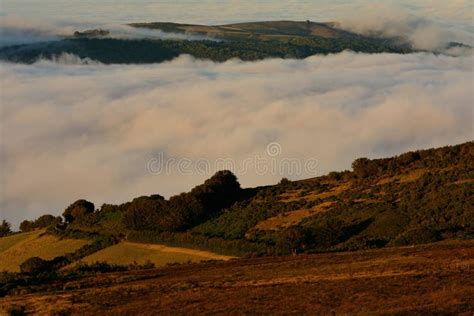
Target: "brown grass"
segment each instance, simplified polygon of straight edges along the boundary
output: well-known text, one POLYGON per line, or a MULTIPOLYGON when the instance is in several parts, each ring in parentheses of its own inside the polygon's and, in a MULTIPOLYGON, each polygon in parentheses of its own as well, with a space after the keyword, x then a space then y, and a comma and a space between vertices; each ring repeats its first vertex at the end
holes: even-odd
POLYGON ((1 298, 0 305, 5 313, 12 305, 24 306, 28 312, 39 314, 62 313, 88 315, 96 314, 105 315, 129 314, 152 315, 240 314, 315 315, 339 314, 402 315, 459 314, 470 315, 474 309, 473 295, 474 291, 474 241, 466 241, 397 248, 354 252, 231 260, 227 262, 219 262, 177 266, 151 270, 102 274, 60 284, 60 291, 51 289, 49 293, 28 294, 1 298))
POLYGON ((404 174, 398 175, 392 177, 388 177, 380 179, 376 184, 378 185, 382 185, 397 181, 401 183, 406 183, 415 181, 422 177, 428 170, 424 168, 419 168, 421 169, 416 169, 404 174))

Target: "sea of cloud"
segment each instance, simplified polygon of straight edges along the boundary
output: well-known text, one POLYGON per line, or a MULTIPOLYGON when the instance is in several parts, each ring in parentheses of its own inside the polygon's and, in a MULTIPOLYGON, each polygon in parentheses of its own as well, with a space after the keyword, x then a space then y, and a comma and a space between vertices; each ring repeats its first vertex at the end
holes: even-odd
POLYGON ((168 63, 148 65, 103 65, 69 55, 60 56, 54 62, 44 61, 31 65, 0 63, 1 111, 1 216, 17 224, 22 219, 35 217, 46 212, 59 214, 68 204, 79 198, 86 198, 98 204, 123 202, 140 195, 158 193, 167 196, 188 190, 211 175, 194 172, 184 173, 174 169, 167 173, 153 174, 149 169, 150 160, 161 156, 170 159, 202 160, 231 159, 238 166, 248 158, 266 155, 267 144, 275 142, 282 146, 278 158, 318 159, 317 173, 283 174, 279 172, 260 174, 252 166, 237 174, 243 187, 274 183, 284 176, 295 179, 315 176, 334 170, 349 169, 352 161, 359 156, 384 157, 410 150, 464 142, 473 139, 473 58, 423 54, 400 55, 392 54, 369 55, 344 52, 336 55, 310 57, 304 60, 282 60, 276 59, 254 62, 230 61, 223 63, 201 62, 184 55, 168 63))

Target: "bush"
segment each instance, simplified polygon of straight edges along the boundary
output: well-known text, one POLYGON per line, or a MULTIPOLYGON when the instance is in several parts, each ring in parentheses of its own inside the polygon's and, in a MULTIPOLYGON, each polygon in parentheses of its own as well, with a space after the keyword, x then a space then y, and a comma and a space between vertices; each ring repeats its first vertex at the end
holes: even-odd
POLYGON ((44 272, 50 269, 50 265, 47 263, 49 262, 38 257, 32 257, 21 263, 20 267, 20 271, 23 273, 30 274, 35 274, 39 273, 44 272))

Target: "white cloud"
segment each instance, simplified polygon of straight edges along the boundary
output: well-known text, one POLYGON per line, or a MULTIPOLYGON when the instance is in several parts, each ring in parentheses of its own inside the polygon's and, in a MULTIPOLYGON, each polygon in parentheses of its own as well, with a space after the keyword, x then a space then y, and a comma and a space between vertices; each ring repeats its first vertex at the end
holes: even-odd
MULTIPOLYGON (((169 63, 149 65, 80 65, 84 62, 67 55, 59 60, 78 65, 67 65, 43 61, 33 65, 1 64, 0 70, 2 110, 1 123, 2 127, 0 165, 4 183, 1 193, 1 216, 18 223, 22 218, 33 218, 45 212, 58 213, 77 198, 87 198, 98 204, 105 202, 122 202, 138 195, 156 193, 170 195, 184 191, 201 182, 210 175, 181 175, 176 173, 154 176, 147 171, 147 161, 162 152, 168 157, 196 159, 232 158, 238 163, 256 155, 264 155, 267 143, 278 142, 282 147, 282 157, 305 159, 318 158, 320 173, 349 168, 352 160, 360 156, 378 157, 396 154, 408 150, 463 142, 473 138, 473 57, 456 58, 426 54, 402 55, 381 54, 368 55, 345 52, 337 55, 316 56, 303 60, 268 60, 250 63, 233 60, 221 64, 199 61, 183 56, 169 63)), ((260 176, 253 169, 238 175, 244 187, 277 182, 282 174, 260 176)), ((304 173, 300 178, 314 175, 304 173)))
POLYGON ((354 14, 346 15, 340 20, 342 28, 362 34, 392 37, 398 37, 412 44, 415 48, 425 50, 443 50, 448 42, 462 42, 466 44, 472 44, 472 32, 459 28, 455 28, 449 25, 435 21, 431 15, 423 15, 415 14, 399 5, 389 5, 385 3, 371 5, 364 8, 361 7, 357 10, 358 14, 354 14))

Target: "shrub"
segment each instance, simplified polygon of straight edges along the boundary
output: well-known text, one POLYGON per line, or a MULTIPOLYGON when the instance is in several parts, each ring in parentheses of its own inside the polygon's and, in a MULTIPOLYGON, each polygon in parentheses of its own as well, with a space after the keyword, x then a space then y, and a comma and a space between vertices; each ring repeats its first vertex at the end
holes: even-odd
POLYGON ((38 257, 31 257, 23 262, 20 266, 20 270, 22 273, 31 274, 35 274, 47 271, 50 267, 50 266, 47 261, 42 259, 38 257))

